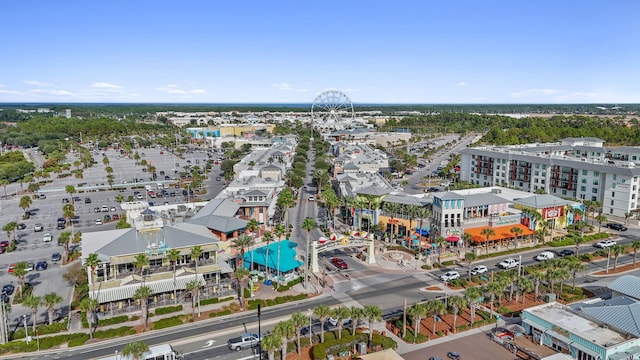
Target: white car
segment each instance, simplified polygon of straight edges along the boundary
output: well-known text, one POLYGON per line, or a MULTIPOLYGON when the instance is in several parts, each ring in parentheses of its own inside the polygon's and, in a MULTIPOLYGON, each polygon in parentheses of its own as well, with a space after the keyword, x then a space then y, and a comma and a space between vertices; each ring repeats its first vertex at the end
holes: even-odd
MULTIPOLYGON (((330 317, 329 317, 327 321, 332 326, 337 326, 338 321, 337 320, 336 318, 330 317)), ((350 325, 352 320, 350 318, 346 318, 342 320, 343 324, 343 326, 347 326, 350 325)))
POLYGON ((314 201, 316 200, 315 195, 309 195, 308 200, 310 201, 314 201))
POLYGON ((460 278, 460 274, 458 272, 454 271, 448 271, 440 276, 440 280, 444 282, 448 282, 452 280, 460 278))
POLYGON ((499 268, 506 269, 514 268, 519 266, 519 264, 518 260, 511 258, 507 258, 502 261, 497 265, 499 268))
POLYGON ((52 240, 52 234, 50 233, 45 233, 43 237, 43 242, 51 242, 52 240))
POLYGON ((482 265, 476 265, 471 271, 471 275, 474 275, 486 273, 488 272, 488 268, 486 266, 482 265))
POLYGON ((546 251, 541 253, 535 257, 535 260, 540 261, 544 261, 552 259, 555 257, 554 253, 549 251, 546 251))
POLYGON ((617 242, 613 240, 604 240, 595 244, 596 247, 599 248, 604 249, 613 246, 617 244, 617 242))
POLYGON ((97 225, 101 225, 103 224, 103 220, 99 218, 95 220, 95 224, 97 225))

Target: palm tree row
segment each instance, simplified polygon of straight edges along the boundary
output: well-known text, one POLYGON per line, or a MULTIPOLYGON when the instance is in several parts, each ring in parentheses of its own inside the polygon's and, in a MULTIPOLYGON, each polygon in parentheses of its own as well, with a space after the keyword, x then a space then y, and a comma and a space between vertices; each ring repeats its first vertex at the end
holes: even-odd
MULTIPOLYGON (((357 325, 359 320, 367 320, 369 329, 369 341, 371 341, 373 336, 373 326, 375 322, 382 319, 382 312, 380 308, 373 305, 369 305, 362 307, 352 307, 340 306, 335 308, 331 308, 326 305, 320 305, 313 310, 313 314, 318 320, 321 330, 319 342, 325 342, 325 325, 330 317, 336 321, 338 339, 341 338, 344 325, 346 319, 351 319, 351 334, 355 335, 357 325)), ((302 350, 301 341, 303 329, 311 330, 308 326, 311 320, 309 316, 302 313, 294 313, 289 320, 279 322, 275 326, 273 332, 265 336, 261 343, 263 350, 267 351, 270 360, 274 360, 276 351, 280 350, 281 356, 281 360, 286 360, 287 350, 288 343, 295 338, 295 342, 297 354, 300 355, 302 350)))

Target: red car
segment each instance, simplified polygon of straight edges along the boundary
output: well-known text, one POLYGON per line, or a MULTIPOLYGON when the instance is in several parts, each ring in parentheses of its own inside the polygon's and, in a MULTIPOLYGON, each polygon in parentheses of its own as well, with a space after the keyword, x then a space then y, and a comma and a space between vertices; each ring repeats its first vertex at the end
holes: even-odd
POLYGON ((8 271, 8 273, 13 273, 14 269, 16 265, 17 264, 10 264, 8 271))
POLYGON ((331 261, 331 263, 339 269, 343 270, 348 269, 348 265, 347 264, 343 259, 339 258, 332 258, 331 261))

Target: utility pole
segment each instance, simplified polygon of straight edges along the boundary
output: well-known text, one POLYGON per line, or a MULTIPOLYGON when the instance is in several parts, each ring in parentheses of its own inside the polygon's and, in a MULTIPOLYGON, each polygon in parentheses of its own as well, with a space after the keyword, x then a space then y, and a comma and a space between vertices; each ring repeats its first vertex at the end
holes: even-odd
POLYGON ((8 334, 5 313, 5 302, 0 300, 0 319, 1 323, 0 336, 0 343, 4 344, 8 342, 8 334))
POLYGON ((402 337, 405 338, 406 338, 406 323, 407 305, 407 300, 405 296, 404 300, 403 311, 403 332, 402 337))

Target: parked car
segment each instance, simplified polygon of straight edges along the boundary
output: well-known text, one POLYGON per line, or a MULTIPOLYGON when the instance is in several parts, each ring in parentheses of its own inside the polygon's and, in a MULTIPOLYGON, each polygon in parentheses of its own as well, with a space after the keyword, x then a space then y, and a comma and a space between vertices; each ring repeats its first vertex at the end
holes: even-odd
POLYGON ((98 213, 102 211, 101 210, 99 207, 95 207, 94 209, 94 213, 98 213))
POLYGON ((13 273, 14 269, 16 265, 17 264, 14 263, 10 264, 8 269, 8 273, 13 273))
POLYGON ((37 262, 36 267, 36 271, 42 271, 47 269, 48 265, 48 264, 45 260, 37 262))
POLYGON ((620 231, 626 231, 628 230, 627 227, 621 224, 617 223, 608 223, 604 226, 613 230, 620 231))
POLYGON ((46 199, 46 195, 44 194, 39 194, 39 199, 46 199))
POLYGON ((36 223, 34 226, 34 232, 41 232, 45 229, 43 229, 43 225, 39 223, 36 223))
POLYGON ((476 265, 471 271, 471 275, 474 275, 486 273, 488 272, 488 268, 486 266, 482 265, 476 265))
POLYGON ((22 223, 18 223, 16 227, 17 230, 22 230, 26 229, 26 224, 22 223))
POLYGON ((448 282, 455 279, 459 279, 460 278, 460 274, 456 271, 448 271, 440 276, 440 280, 444 282, 448 282))
POLYGON ((4 249, 8 247, 9 247, 9 241, 5 240, 1 241, 0 242, 0 248, 4 249))
POLYGON ((452 352, 448 352, 447 355, 448 358, 453 360, 457 360, 461 359, 461 354, 459 352, 455 351, 450 351, 452 352))
POLYGON ((62 203, 65 204, 69 203, 69 199, 67 198, 62 198, 62 203))
POLYGON ((118 214, 114 214, 113 216, 112 214, 112 220, 113 220, 115 221, 120 219, 118 214))
POLYGON ((27 264, 26 271, 32 271, 34 270, 34 266, 33 262, 28 262, 27 264))
POLYGON ((316 199, 315 195, 309 195, 308 200, 311 201, 315 201, 316 199))
POLYGON ((569 249, 564 249, 560 251, 559 250, 558 255, 559 257, 572 256, 576 253, 573 250, 569 249))
MULTIPOLYGON (((337 326, 338 320, 337 318, 329 317, 327 321, 328 324, 332 326, 337 326)), ((342 320, 343 324, 343 328, 345 326, 350 326, 352 321, 351 318, 346 318, 342 320)))
POLYGON ((51 242, 52 240, 52 234, 50 233, 45 233, 43 237, 43 242, 51 242))
POLYGON ((550 251, 544 251, 536 256, 535 259, 535 260, 540 261, 544 261, 552 259, 555 257, 554 253, 550 251))
POLYGON ((57 252, 55 253, 53 253, 51 257, 51 261, 53 262, 57 262, 61 260, 61 254, 57 252))
POLYGON ((2 287, 2 294, 11 295, 12 295, 15 289, 15 286, 12 284, 7 284, 2 287))
POLYGON ((116 212, 117 211, 116 207, 110 207, 110 212, 116 212))
POLYGON ((603 249, 606 248, 610 247, 617 244, 617 242, 613 240, 604 240, 595 244, 595 247, 603 249))
POLYGON ((92 202, 90 198, 89 197, 85 197, 84 201, 86 205, 87 204, 90 204, 92 202))
POLYGON ((107 205, 103 205, 101 208, 101 212, 109 212, 109 207, 107 205))
POLYGON ((99 218, 95 220, 95 224, 98 225, 103 225, 103 220, 99 218))
POLYGON ((348 265, 347 264, 343 259, 339 258, 332 258, 331 261, 331 263, 339 269, 343 270, 348 269, 348 265))

